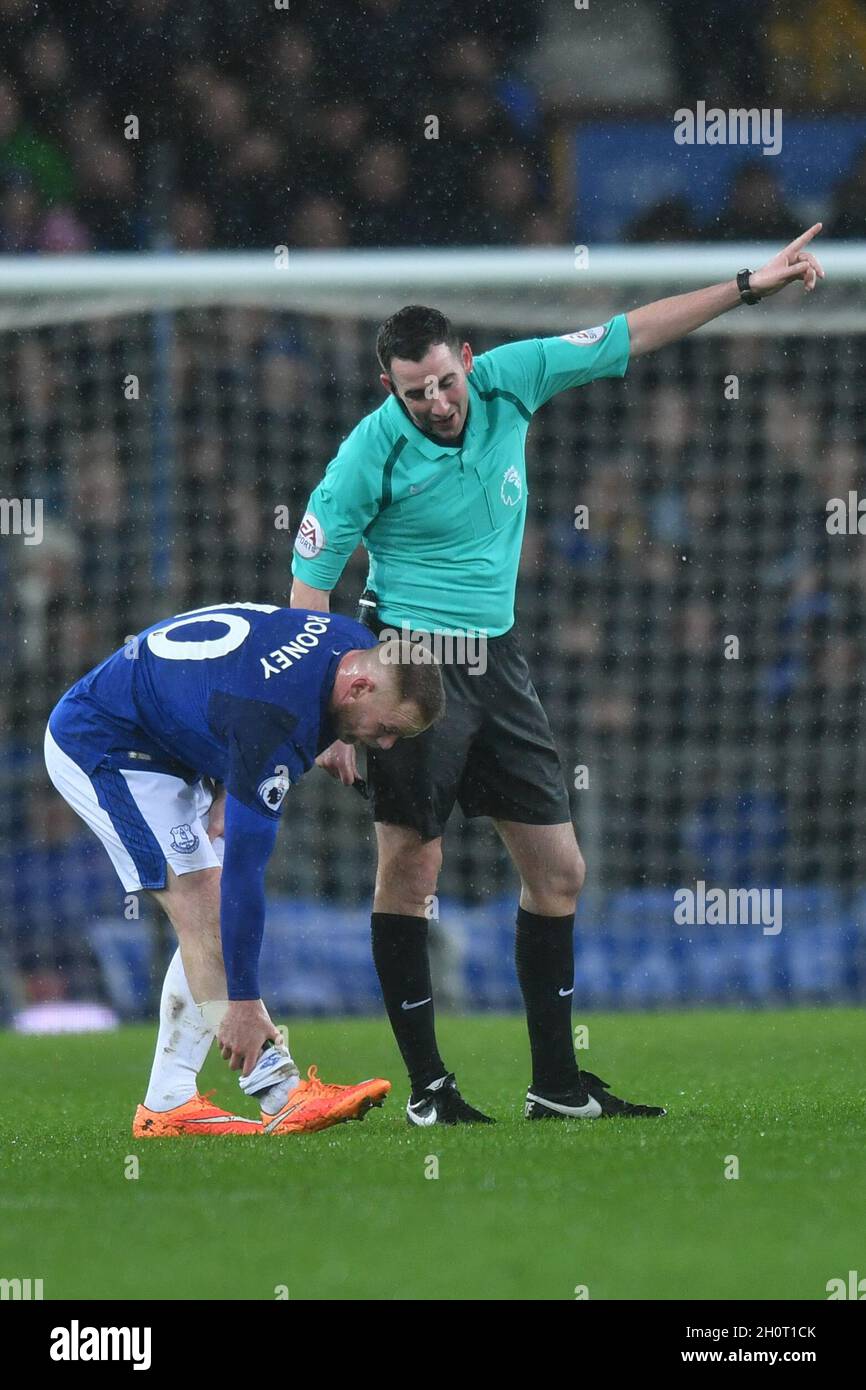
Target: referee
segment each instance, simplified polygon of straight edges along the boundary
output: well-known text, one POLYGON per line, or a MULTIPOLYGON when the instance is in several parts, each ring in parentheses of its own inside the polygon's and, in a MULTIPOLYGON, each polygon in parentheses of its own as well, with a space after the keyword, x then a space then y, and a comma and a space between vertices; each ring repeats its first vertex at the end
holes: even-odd
MULTIPOLYGON (((330 593, 359 542, 369 551, 369 573, 360 615, 375 630, 486 634, 485 663, 442 664, 447 714, 434 728, 387 751, 367 751, 379 859, 371 924, 373 954, 390 1022, 410 1077, 409 1122, 416 1125, 491 1122, 463 1099, 437 1047, 428 954, 426 904, 435 891, 442 860, 441 836, 456 800, 468 817, 490 816, 521 878, 516 924, 516 966, 527 1018, 533 1072, 524 1110, 529 1119, 664 1115, 663 1108, 624 1102, 596 1075, 579 1069, 572 1042, 573 918, 585 871, 571 821, 568 793, 553 739, 514 630, 514 597, 527 505, 524 441, 533 413, 558 392, 604 377, 623 377, 631 358, 673 342, 741 303, 753 304, 799 279, 810 292, 824 272, 806 247, 822 226, 816 223, 756 272, 742 271, 733 280, 638 307, 596 328, 505 344, 477 357, 436 309, 410 305, 391 316, 378 331, 376 349, 387 399, 351 431, 312 494, 295 542, 291 605, 327 612, 330 593)), ((357 776, 354 747, 338 742, 316 760, 331 774, 350 786, 357 776)))

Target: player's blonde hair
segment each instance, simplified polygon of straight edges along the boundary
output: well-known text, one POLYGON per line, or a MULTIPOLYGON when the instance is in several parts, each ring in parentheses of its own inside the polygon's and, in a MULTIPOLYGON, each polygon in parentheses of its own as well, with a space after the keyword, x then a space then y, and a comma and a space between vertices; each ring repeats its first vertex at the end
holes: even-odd
POLYGON ((390 673, 399 703, 411 703, 418 709, 420 718, 419 731, 427 728, 441 718, 445 711, 445 694, 440 667, 429 650, 412 641, 403 639, 390 639, 369 649, 370 656, 382 671, 390 673))

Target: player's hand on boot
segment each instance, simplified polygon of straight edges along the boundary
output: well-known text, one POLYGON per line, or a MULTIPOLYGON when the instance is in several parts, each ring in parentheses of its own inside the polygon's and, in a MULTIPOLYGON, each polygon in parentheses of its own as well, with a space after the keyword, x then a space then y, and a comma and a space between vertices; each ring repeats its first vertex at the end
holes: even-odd
POLYGON ((255 1000, 230 1001, 218 1032, 217 1042, 222 1056, 233 1071, 241 1069, 244 1076, 249 1075, 255 1066, 264 1045, 267 1041, 281 1042, 281 1035, 271 1019, 261 999, 255 1000))
POLYGON ((321 767, 331 776, 338 779, 346 786, 352 786, 358 776, 356 753, 355 747, 338 740, 331 745, 321 754, 316 759, 316 764, 321 767))

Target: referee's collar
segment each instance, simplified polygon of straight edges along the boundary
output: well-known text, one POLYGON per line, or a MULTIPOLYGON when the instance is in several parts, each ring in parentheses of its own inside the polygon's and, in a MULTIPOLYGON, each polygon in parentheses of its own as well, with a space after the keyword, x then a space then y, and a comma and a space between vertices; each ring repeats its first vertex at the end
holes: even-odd
POLYGON ((467 377, 469 396, 468 414, 464 430, 463 442, 460 448, 444 446, 416 426, 397 397, 391 393, 385 403, 385 410, 389 413, 390 419, 409 439, 413 446, 425 457, 432 460, 448 457, 454 457, 463 452, 473 443, 481 426, 481 402, 477 391, 473 386, 470 372, 467 377))

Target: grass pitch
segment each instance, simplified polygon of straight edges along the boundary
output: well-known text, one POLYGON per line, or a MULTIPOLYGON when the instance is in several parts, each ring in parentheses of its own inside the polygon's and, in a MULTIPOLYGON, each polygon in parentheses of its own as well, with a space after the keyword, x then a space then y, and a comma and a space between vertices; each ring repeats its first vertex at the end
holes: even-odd
MULTIPOLYGON (((443 1051, 468 1099, 497 1116, 496 1128, 410 1130, 404 1121, 405 1085, 385 1021, 294 1022, 289 1038, 300 1066, 316 1061, 324 1079, 346 1082, 379 1073, 396 1083, 386 1106, 363 1120, 306 1137, 132 1141, 130 1123, 149 1071, 155 1028, 136 1026, 108 1036, 29 1038, 0 1033, 0 1073, 4 1078, 0 1131, 0 1277, 43 1278, 45 1299, 274 1299, 284 1287, 290 1299, 571 1300, 582 1285, 593 1299, 825 1299, 827 1279, 866 1270, 864 1153, 863 1014, 850 1008, 769 1013, 708 1012, 588 1016, 590 1047, 580 1058, 627 1098, 669 1106, 663 1120, 532 1123, 521 1119, 529 1063, 523 1021, 513 1016, 441 1019, 443 1051), (739 1161, 739 1179, 725 1178, 731 1155, 739 1161), (130 1154, 139 1158, 139 1177, 128 1178, 130 1154)), ((214 1049, 201 1085, 239 1113, 255 1113, 214 1049)))

